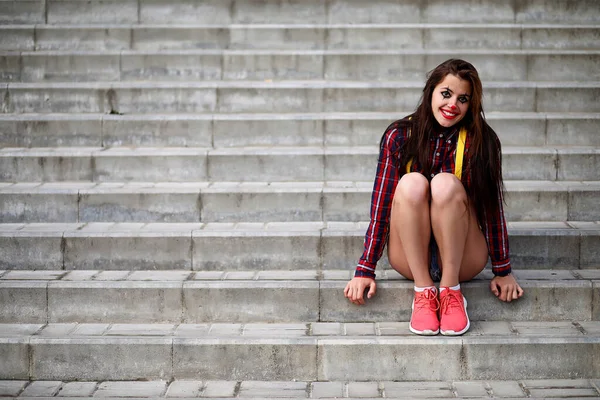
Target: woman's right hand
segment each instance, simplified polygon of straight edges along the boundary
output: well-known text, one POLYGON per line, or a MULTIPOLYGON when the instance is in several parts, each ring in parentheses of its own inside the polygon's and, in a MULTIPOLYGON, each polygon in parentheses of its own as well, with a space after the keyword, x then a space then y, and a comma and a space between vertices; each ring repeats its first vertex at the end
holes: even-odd
POLYGON ((353 303, 357 305, 365 305, 365 300, 363 295, 366 288, 369 287, 369 291, 367 295, 368 300, 369 299, 376 294, 376 284, 374 279, 366 277, 355 277, 349 281, 344 290, 344 294, 347 299, 353 303))

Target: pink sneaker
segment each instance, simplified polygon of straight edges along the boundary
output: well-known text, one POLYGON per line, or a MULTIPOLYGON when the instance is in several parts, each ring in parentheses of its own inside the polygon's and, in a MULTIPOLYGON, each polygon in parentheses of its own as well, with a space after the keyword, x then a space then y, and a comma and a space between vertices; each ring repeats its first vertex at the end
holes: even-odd
POLYGON ((421 335, 434 335, 438 334, 440 325, 437 313, 439 306, 439 302, 437 298, 437 291, 435 287, 431 288, 427 288, 422 292, 414 291, 414 299, 412 305, 412 313, 409 328, 411 332, 421 335))
POLYGON ((449 288, 444 288, 446 289, 440 292, 440 329, 442 335, 455 336, 464 334, 470 328, 470 322, 466 310, 467 306, 467 302, 460 290, 452 290, 449 288))

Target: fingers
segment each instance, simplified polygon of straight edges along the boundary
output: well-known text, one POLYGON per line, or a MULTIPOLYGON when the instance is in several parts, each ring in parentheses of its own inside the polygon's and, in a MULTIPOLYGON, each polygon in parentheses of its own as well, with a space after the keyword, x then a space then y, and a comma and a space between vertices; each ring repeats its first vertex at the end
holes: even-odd
POLYGON ((500 293, 499 287, 496 282, 492 281, 490 284, 490 289, 495 296, 497 297, 501 294, 500 293))
POLYGON ((374 296, 376 292, 376 285, 374 281, 370 286, 370 289, 367 295, 368 300, 369 299, 373 297, 371 296, 374 296))
POLYGON ((363 285, 359 285, 354 287, 352 302, 357 305, 363 305, 364 301, 363 297, 364 289, 365 288, 361 287, 363 285))
POLYGON ((524 292, 522 288, 518 285, 517 286, 518 298, 522 297, 524 292))

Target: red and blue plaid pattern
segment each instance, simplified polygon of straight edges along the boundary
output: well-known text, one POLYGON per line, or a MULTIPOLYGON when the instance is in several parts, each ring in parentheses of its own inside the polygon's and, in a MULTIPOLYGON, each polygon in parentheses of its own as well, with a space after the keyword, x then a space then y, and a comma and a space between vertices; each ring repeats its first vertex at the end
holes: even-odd
MULTIPOLYGON (((364 251, 359 261, 354 276, 375 278, 375 270, 377 262, 381 257, 389 236, 389 222, 393 197, 398 181, 405 172, 399 170, 399 150, 408 137, 408 130, 402 126, 396 121, 388 127, 382 139, 376 175, 371 199, 370 222, 365 235, 364 251)), ((502 192, 498 191, 498 199, 500 206, 498 212, 493 214, 485 213, 485 223, 481 226, 487 242, 493 273, 500 276, 508 275, 511 271, 509 251, 508 233, 503 209, 502 192)), ((429 162, 431 166, 432 177, 439 172, 454 173, 455 163, 455 155, 458 137, 458 128, 445 131, 437 132, 430 140, 429 162)), ((465 166, 462 181, 467 188, 471 183, 471 177, 468 171, 468 153, 470 145, 470 138, 468 134, 465 145, 465 166)), ((418 172, 423 170, 415 159, 411 169, 412 172, 418 172)))

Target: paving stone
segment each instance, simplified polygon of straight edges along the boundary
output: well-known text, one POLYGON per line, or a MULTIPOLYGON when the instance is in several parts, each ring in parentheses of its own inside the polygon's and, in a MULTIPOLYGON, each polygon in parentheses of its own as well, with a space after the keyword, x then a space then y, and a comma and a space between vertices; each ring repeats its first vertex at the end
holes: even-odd
POLYGON ((105 333, 105 335, 123 336, 168 336, 172 334, 175 328, 175 325, 169 324, 113 324, 105 333))
POLYGON ((578 388, 574 389, 566 388, 550 388, 546 389, 528 389, 532 397, 545 398, 570 398, 597 397, 599 394, 599 392, 592 388, 586 389, 582 389, 578 388))
POLYGON ((259 337, 276 337, 280 338, 289 337, 297 337, 306 336, 308 332, 308 328, 307 324, 267 324, 264 323, 260 324, 245 324, 241 335, 252 337, 252 336, 259 337))
POLYGON ((208 335, 211 328, 211 324, 181 324, 175 329, 174 336, 191 337, 200 337, 208 335))
POLYGON ((524 386, 529 389, 534 389, 538 388, 541 389, 552 388, 556 389, 565 388, 590 388, 591 384, 589 380, 585 379, 555 379, 551 381, 546 380, 542 379, 532 380, 524 380, 523 383, 524 386))
POLYGON ((513 322, 512 325, 515 330, 521 335, 528 336, 536 336, 536 337, 548 335, 559 335, 578 336, 582 334, 572 322, 560 321, 558 322, 513 322))
POLYGON ((48 324, 42 331, 37 334, 43 336, 67 336, 73 332, 77 327, 77 323, 61 323, 57 324, 48 324))
POLYGON ((514 381, 489 381, 487 382, 491 389, 491 394, 498 397, 523 397, 526 396, 518 382, 514 381))
POLYGON ((383 382, 385 395, 386 397, 413 398, 448 398, 455 397, 450 382, 383 382))
POLYGON ((204 385, 202 381, 185 381, 175 381, 170 384, 168 389, 166 393, 166 398, 194 398, 199 397, 204 385))
POLYGON ((158 397, 165 394, 167 383, 163 381, 152 381, 150 382, 104 382, 100 383, 97 390, 94 395, 94 397, 158 397))
POLYGON ((380 397, 380 393, 379 386, 377 382, 350 382, 347 387, 348 391, 348 397, 380 397))
POLYGON ((458 397, 487 397, 488 395, 486 388, 485 382, 454 382, 453 384, 456 391, 458 397))
POLYGON ((206 381, 204 389, 201 395, 204 397, 234 397, 236 389, 237 382, 227 381, 206 381))
POLYGON ((343 324, 339 323, 317 323, 311 323, 311 331, 313 336, 323 336, 340 335, 342 332, 343 324))
POLYGON ((97 275, 101 272, 97 270, 81 270, 79 271, 71 271, 60 280, 67 281, 82 281, 91 280, 97 275))
POLYGON ((98 384, 95 382, 68 382, 63 385, 61 389, 57 394, 58 397, 91 397, 95 391, 98 384))
POLYGON ((343 325, 343 331, 346 336, 358 336, 371 335, 375 335, 375 324, 355 323, 347 323, 343 325))
POLYGON ((62 278, 67 273, 64 271, 11 271, 2 277, 3 280, 57 280, 62 278))
POLYGON ((312 398, 342 398, 344 395, 344 382, 312 382, 311 386, 312 398))
POLYGON ((99 336, 104 334, 110 326, 110 324, 101 323, 99 324, 95 324, 82 324, 77 327, 71 334, 75 336, 79 335, 80 336, 85 336, 89 335, 94 336, 99 336))
POLYGON ((133 272, 129 271, 101 271, 100 273, 93 278, 93 280, 98 281, 119 281, 124 280, 133 272))
POLYGON ((241 383, 239 394, 239 398, 250 397, 255 397, 259 398, 264 397, 279 397, 284 398, 288 397, 301 398, 305 398, 307 390, 307 382, 269 382, 245 381, 241 383))
POLYGON ((192 273, 188 271, 133 271, 127 278, 128 281, 183 281, 188 280, 192 273))
POLYGON ((209 335, 214 336, 228 335, 231 336, 239 336, 242 334, 243 326, 242 324, 223 323, 221 324, 212 324, 210 328, 209 335))
POLYGON ((12 396, 16 397, 28 383, 27 381, 0 381, 0 396, 12 396))
POLYGON ((46 396, 50 397, 55 395, 59 390, 62 385, 62 381, 34 381, 29 384, 21 394, 22 397, 42 397, 46 396))
POLYGON ((406 335, 411 334, 409 330, 409 324, 406 322, 377 322, 376 325, 376 331, 378 335, 383 336, 387 336, 406 335))

